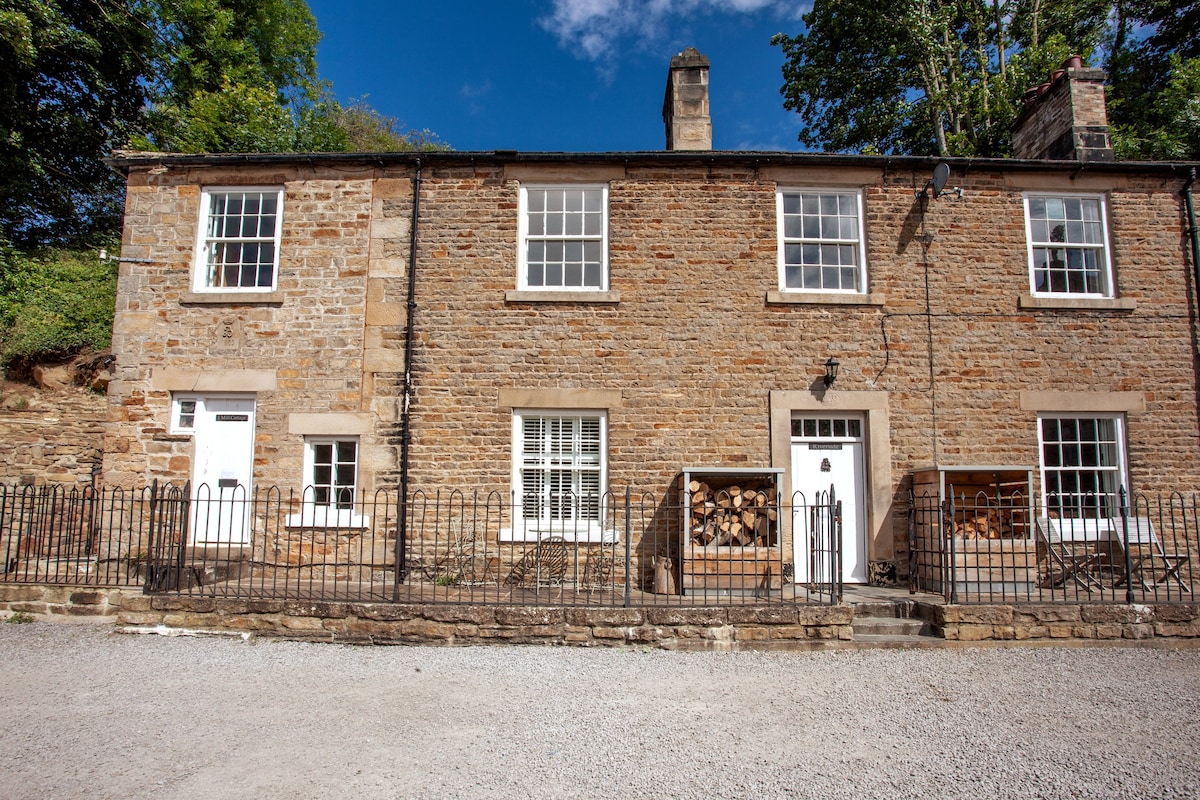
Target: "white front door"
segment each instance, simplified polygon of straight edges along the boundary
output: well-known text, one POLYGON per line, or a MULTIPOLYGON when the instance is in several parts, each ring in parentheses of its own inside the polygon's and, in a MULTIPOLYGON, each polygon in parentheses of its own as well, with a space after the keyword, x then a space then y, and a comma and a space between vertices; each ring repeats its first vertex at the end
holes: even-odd
MULTIPOLYGON (((861 416, 815 417, 794 418, 792 444, 792 487, 794 502, 813 505, 827 495, 832 486, 836 500, 842 503, 842 578, 844 582, 863 583, 867 581, 867 563, 864 454, 861 416)), ((809 535, 814 527, 811 513, 806 510, 795 514, 793 525, 794 571, 796 582, 808 582, 812 555, 809 535)))
POLYGON ((193 469, 192 494, 194 506, 192 544, 230 543, 239 544, 249 541, 249 504, 252 497, 252 485, 255 427, 255 396, 209 395, 196 398, 194 429, 195 455, 193 469))

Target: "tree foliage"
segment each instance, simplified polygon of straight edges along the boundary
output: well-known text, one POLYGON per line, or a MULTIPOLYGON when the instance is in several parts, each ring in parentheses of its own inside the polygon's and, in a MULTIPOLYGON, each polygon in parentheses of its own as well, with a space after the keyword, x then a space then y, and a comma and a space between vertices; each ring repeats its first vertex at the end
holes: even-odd
POLYGON ((1119 158, 1180 159, 1200 160, 1200 1, 1180 2, 1173 0, 1136 0, 1115 5, 1113 17, 1110 53, 1106 66, 1109 72, 1109 114, 1114 133, 1114 147, 1119 158))
POLYGON ((31 245, 47 241, 78 241, 97 231, 114 231, 120 223, 120 181, 101 160, 114 147, 121 146, 137 128, 145 98, 144 77, 154 41, 143 10, 95 0, 0 0, 0 113, 0 234, 19 244, 31 245))
POLYGON ((111 246, 120 227, 124 182, 103 161, 113 150, 124 147, 189 153, 447 149, 432 133, 408 129, 359 100, 341 105, 317 73, 316 48, 321 35, 305 0, 0 0, 0 257, 0 364, 8 373, 34 361, 67 356, 85 347, 107 347, 111 331, 116 269, 96 259, 95 248, 106 241, 111 246))
POLYGON ((1124 147, 1127 153, 1138 154, 1179 138, 1177 125, 1193 112, 1185 97, 1193 72, 1187 61, 1171 61, 1196 49, 1196 0, 1184 9, 1167 0, 905 0, 887 5, 858 3, 853 0, 818 0, 804 19, 805 31, 795 36, 779 34, 772 41, 784 51, 784 107, 799 112, 806 122, 798 138, 806 146, 842 151, 1003 157, 1011 152, 1010 128, 1026 90, 1046 80, 1068 55, 1079 54, 1092 61, 1102 60, 1114 75, 1113 84, 1139 99, 1125 108, 1115 101, 1113 111, 1117 140, 1143 144, 1124 147), (1159 105, 1160 95, 1174 102, 1159 105))
POLYGON ((342 106, 318 75, 315 51, 321 35, 305 0, 0 0, 0 161, 0 237, 25 248, 47 245, 80 245, 119 229, 123 184, 102 159, 121 147, 186 153, 445 149, 435 136, 425 131, 412 131, 359 100, 342 106))

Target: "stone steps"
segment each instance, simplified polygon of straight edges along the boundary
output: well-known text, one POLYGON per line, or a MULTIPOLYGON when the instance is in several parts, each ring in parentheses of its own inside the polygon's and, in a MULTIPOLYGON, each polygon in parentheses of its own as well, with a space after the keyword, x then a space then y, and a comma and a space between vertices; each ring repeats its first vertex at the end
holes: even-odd
POLYGON ((854 617, 851 624, 854 641, 866 643, 893 644, 897 646, 926 644, 938 641, 932 625, 926 620, 912 616, 916 605, 911 601, 900 600, 896 601, 872 601, 853 603, 854 617))

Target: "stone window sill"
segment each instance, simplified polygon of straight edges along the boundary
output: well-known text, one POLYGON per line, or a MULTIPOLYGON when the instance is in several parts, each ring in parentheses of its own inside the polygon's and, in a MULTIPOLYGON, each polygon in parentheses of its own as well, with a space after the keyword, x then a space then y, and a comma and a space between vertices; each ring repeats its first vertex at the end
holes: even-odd
POLYGON ((766 293, 766 303, 770 305, 835 305, 858 306, 884 306, 885 298, 881 295, 876 293, 862 294, 843 294, 812 292, 785 292, 773 290, 766 293))
POLYGON ((151 440, 158 442, 190 442, 192 439, 192 435, 182 434, 154 434, 151 440))
POLYGON ((1025 310, 1090 310, 1113 311, 1132 311, 1136 309, 1136 301, 1131 298, 1085 298, 1021 295, 1018 300, 1018 308, 1025 310))
POLYGON ((181 304, 206 305, 281 305, 284 300, 284 293, 280 291, 268 292, 186 292, 181 295, 180 300, 181 304))
POLYGON ((505 301, 511 303, 563 303, 586 304, 616 304, 620 302, 620 293, 616 291, 548 291, 510 290, 505 293, 505 301))

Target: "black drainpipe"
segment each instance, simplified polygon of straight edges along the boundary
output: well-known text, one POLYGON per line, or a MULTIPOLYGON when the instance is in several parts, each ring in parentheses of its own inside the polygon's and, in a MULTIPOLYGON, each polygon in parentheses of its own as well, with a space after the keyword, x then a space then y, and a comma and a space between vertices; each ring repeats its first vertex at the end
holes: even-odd
POLYGON ((1184 188, 1184 196, 1188 219, 1192 264, 1198 303, 1200 303, 1200 231, 1197 226, 1192 189, 1196 176, 1196 167, 1191 167, 1184 188))
POLYGON ((394 600, 399 600, 399 584, 405 580, 407 572, 406 551, 408 527, 409 461, 411 435, 412 367, 415 333, 417 248, 422 176, 422 161, 417 157, 415 164, 416 170, 413 182, 413 194, 408 273, 408 282, 404 360, 405 364, 401 426, 401 452, 399 501, 394 600))
MULTIPOLYGON (((1196 308, 1194 320, 1200 319, 1200 229, 1198 231, 1192 189, 1196 176, 1196 168, 1192 166, 1189 170, 1183 189, 1187 217, 1193 275, 1193 289, 1196 308)), ((1193 355, 1193 373, 1196 384, 1198 411, 1200 409, 1200 343, 1200 336, 1194 324, 1192 332, 1194 350, 1193 355)))

